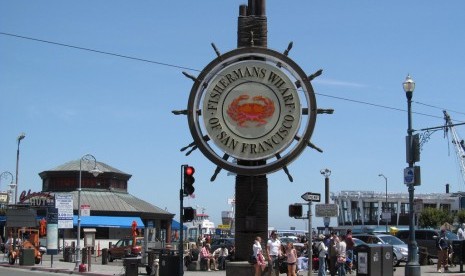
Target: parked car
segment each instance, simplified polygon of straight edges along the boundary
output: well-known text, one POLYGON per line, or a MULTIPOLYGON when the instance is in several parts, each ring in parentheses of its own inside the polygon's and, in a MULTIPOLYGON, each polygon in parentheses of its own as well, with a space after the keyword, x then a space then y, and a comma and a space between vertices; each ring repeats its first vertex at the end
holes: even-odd
POLYGON ((386 234, 354 234, 353 237, 361 240, 369 244, 388 244, 393 246, 393 266, 398 266, 402 262, 407 262, 408 258, 408 248, 407 244, 398 238, 392 235, 386 234))
POLYGON ((116 259, 122 259, 123 257, 130 256, 140 256, 142 251, 143 237, 136 237, 136 243, 133 247, 133 238, 131 237, 126 237, 128 238, 123 238, 118 241, 115 245, 108 249, 108 261, 111 262, 116 259))
MULTIPOLYGON (((434 229, 415 229, 415 239, 417 243, 418 247, 423 247, 427 248, 428 253, 429 257, 437 258, 438 254, 438 250, 436 246, 437 237, 441 236, 440 235, 440 230, 434 229)), ((409 238, 409 230, 398 230, 395 236, 407 243, 409 238)), ((458 236, 454 233, 450 231, 446 231, 446 238, 449 244, 451 244, 453 240, 458 240, 458 236)))
POLYGON ((299 242, 299 240, 293 237, 283 237, 279 238, 279 239, 282 245, 286 245, 286 244, 291 242, 294 243, 294 244, 299 242))

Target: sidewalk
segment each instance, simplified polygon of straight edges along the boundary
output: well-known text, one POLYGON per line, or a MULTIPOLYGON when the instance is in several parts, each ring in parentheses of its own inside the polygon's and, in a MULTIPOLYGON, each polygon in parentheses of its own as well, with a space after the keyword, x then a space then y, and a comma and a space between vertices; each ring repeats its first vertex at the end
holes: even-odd
MULTIPOLYGON (((101 265, 101 257, 93 258, 90 269, 92 271, 82 272, 74 271, 75 263, 61 261, 61 255, 54 256, 52 266, 51 256, 45 255, 41 264, 30 266, 20 266, 18 263, 14 265, 9 265, 6 259, 2 259, 0 262, 0 266, 37 271, 41 271, 53 273, 73 274, 82 275, 109 276, 107 275, 125 275, 125 269, 121 260, 116 260, 113 262, 106 265, 101 265)), ((421 266, 421 275, 446 275, 450 276, 461 275, 465 275, 465 272, 464 272, 460 272, 460 265, 454 266, 449 268, 449 272, 438 273, 435 265, 430 265, 426 266, 421 266)), ((205 271, 184 271, 184 276, 226 276, 226 271, 213 271, 209 272, 205 271)), ((405 263, 402 263, 400 267, 395 267, 396 270, 394 271, 393 276, 405 276, 405 263)), ((145 267, 139 267, 139 275, 147 275, 145 267)), ((308 276, 307 270, 302 273, 297 274, 299 275, 308 276)), ((352 274, 347 274, 347 276, 356 275, 354 271, 352 274)), ((177 276, 175 275, 158 275, 159 276, 177 276)), ((313 272, 312 276, 318 274, 313 272)), ((465 271, 465 265, 464 265, 463 270, 465 271)), ((379 275, 371 275, 375 276, 379 275)))

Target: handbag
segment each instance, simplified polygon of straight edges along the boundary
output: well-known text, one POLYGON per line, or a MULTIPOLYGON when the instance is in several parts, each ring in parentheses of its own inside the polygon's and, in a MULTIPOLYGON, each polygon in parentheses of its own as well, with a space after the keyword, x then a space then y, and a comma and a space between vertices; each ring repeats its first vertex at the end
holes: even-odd
POLYGON ((255 256, 254 255, 253 253, 251 256, 250 254, 249 261, 248 259, 249 264, 256 264, 257 262, 257 260, 255 256))

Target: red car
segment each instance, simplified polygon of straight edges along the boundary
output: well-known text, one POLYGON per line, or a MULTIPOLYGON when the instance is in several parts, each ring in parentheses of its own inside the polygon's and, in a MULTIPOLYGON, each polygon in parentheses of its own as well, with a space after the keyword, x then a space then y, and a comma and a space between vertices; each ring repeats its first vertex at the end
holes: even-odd
POLYGON ((121 259, 124 257, 136 256, 140 256, 142 251, 142 249, 143 237, 137 237, 136 239, 136 243, 133 247, 133 238, 131 237, 127 237, 129 238, 125 238, 121 239, 114 245, 108 250, 108 261, 111 262, 116 259, 121 259))

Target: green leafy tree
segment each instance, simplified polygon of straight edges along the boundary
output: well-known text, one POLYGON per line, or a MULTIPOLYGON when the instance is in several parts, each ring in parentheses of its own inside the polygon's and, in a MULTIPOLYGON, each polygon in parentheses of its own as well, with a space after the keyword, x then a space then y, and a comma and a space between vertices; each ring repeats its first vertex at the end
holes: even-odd
POLYGON ((458 211, 456 215, 457 221, 460 225, 463 223, 465 223, 465 210, 461 209, 463 210, 458 211))
POLYGON ((453 215, 447 211, 439 209, 433 208, 425 208, 421 213, 419 219, 419 223, 420 227, 425 228, 437 228, 439 227, 446 222, 452 224, 454 219, 453 215))

